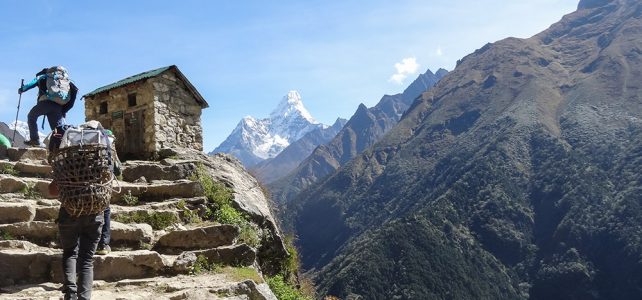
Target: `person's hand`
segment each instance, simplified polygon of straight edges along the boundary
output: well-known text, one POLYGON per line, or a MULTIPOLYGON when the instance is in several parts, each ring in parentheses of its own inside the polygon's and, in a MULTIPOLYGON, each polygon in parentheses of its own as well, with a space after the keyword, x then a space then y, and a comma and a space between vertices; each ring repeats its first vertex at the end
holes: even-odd
POLYGON ((23 93, 22 88, 19 88, 18 90, 18 94, 22 94, 23 93))

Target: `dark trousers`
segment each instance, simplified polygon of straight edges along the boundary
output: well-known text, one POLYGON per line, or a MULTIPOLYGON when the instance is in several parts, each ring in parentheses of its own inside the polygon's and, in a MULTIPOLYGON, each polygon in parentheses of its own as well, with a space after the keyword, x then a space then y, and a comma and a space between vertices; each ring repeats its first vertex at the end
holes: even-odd
POLYGON ((51 131, 58 126, 63 126, 63 119, 62 106, 52 101, 48 100, 44 100, 38 102, 30 111, 27 115, 30 138, 31 141, 39 141, 37 126, 37 120, 39 116, 46 115, 48 120, 51 131))
POLYGON ((104 224, 102 228, 102 231, 100 239, 98 245, 98 249, 102 249, 105 245, 109 245, 110 243, 111 232, 110 227, 110 208, 108 207, 104 212, 104 224))
POLYGON ((62 264, 64 276, 63 283, 63 292, 65 295, 65 299, 90 299, 91 295, 93 280, 93 257, 100 237, 104 219, 103 213, 88 215, 75 218, 70 216, 62 206, 59 211, 59 221, 58 225, 61 245, 63 249, 63 259, 62 264))

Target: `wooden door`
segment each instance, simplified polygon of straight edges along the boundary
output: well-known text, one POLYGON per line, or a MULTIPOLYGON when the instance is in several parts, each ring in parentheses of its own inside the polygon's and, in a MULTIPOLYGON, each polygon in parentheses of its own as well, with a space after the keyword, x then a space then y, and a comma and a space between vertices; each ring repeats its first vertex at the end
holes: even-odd
POLYGON ((144 111, 146 110, 139 110, 137 111, 125 113, 125 126, 124 151, 128 156, 135 157, 139 158, 145 156, 144 141, 144 132, 145 128, 144 111))

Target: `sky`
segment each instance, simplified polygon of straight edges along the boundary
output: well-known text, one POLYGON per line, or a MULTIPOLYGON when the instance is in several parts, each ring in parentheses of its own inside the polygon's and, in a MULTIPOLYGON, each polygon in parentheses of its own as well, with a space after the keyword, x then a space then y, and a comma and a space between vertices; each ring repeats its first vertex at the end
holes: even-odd
MULTIPOLYGON (((576 9, 578 0, 539 0, 517 1, 495 0, 381 0, 235 1, 231 0, 201 1, 92 1, 0 0, 0 118, 5 124, 15 120, 20 79, 31 80, 41 68, 57 65, 65 66, 82 94, 132 75, 170 65, 177 65, 210 105, 203 113, 204 151, 211 151, 222 142, 244 116, 267 117, 289 90, 298 90, 310 114, 319 122, 331 125, 338 117, 349 118, 361 102, 371 108, 383 95, 401 93, 420 73, 441 68, 452 70, 457 60, 488 43, 510 37, 527 38, 545 29, 576 9)), ((22 95, 19 119, 25 121, 27 113, 34 104, 37 93, 35 89, 22 95)), ((84 102, 78 101, 66 120, 70 125, 84 122, 84 102)))

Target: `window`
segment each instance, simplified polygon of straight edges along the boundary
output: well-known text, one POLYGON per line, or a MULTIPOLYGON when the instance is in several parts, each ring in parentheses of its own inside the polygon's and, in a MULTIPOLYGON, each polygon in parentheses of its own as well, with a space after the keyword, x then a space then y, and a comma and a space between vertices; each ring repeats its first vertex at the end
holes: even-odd
POLYGON ((100 105, 99 110, 99 114, 106 114, 108 111, 108 103, 106 102, 101 102, 100 105))
POLYGON ((135 106, 137 105, 136 93, 131 93, 133 94, 128 94, 128 106, 131 107, 135 106))

